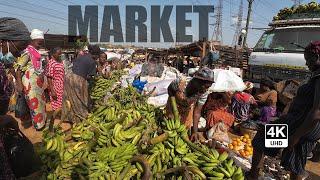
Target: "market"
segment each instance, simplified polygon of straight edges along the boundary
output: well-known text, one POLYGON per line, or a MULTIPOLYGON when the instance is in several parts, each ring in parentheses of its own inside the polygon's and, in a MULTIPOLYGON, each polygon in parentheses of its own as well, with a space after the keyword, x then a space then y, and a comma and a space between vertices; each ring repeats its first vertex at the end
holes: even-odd
MULTIPOLYGON (((115 36, 115 42, 135 42, 135 26, 138 26, 138 42, 147 42, 147 28, 146 24, 148 19, 147 10, 142 6, 126 6, 126 16, 125 23, 126 21, 125 29, 126 33, 130 33, 124 41, 121 23, 120 12, 118 6, 104 6, 103 19, 101 30, 100 42, 110 42, 110 37, 115 36), (137 13, 138 19, 133 19, 137 13), (113 27, 111 29, 111 22, 113 27), (139 28, 141 27, 146 27, 146 28, 139 28)), ((208 32, 208 18, 209 12, 213 12, 213 6, 178 6, 180 5, 174 7, 176 10, 175 16, 177 17, 176 24, 177 29, 176 33, 178 42, 184 42, 185 39, 192 39, 192 36, 186 36, 181 27, 186 27, 188 21, 182 17, 184 17, 186 13, 199 13, 199 21, 206 21, 204 22, 199 22, 199 38, 203 34, 208 32), (200 23, 206 25, 200 27, 200 23)), ((153 5, 150 12, 152 20, 150 29, 154 32, 151 34, 151 41, 154 42, 160 41, 160 29, 163 35, 164 42, 174 42, 169 26, 170 17, 172 12, 173 6, 172 5, 163 7, 164 11, 160 14, 160 6, 153 5)), ((86 32, 90 25, 90 32, 96 32, 94 33, 90 33, 90 40, 94 41, 98 41, 98 23, 91 23, 94 22, 98 22, 99 18, 98 13, 98 6, 90 6, 84 10, 84 19, 88 20, 79 26, 79 31, 86 32)), ((77 21, 82 21, 82 17, 81 6, 70 6, 69 9, 69 29, 69 35, 77 35, 77 21)))
POLYGON ((30 29, 28 24, 18 18, 5 16, 0 18, 0 180, 67 179, 117 180, 122 179, 167 179, 180 180, 184 179, 235 180, 285 180, 320 179, 320 133, 319 98, 320 83, 319 79, 320 65, 320 4, 314 1, 291 4, 281 8, 272 18, 253 48, 249 48, 245 38, 250 35, 248 27, 253 0, 248 0, 248 20, 245 29, 239 29, 233 46, 223 44, 222 40, 202 38, 196 41, 164 48, 139 47, 132 45, 92 43, 86 35, 64 35, 45 32, 36 28, 30 29))

